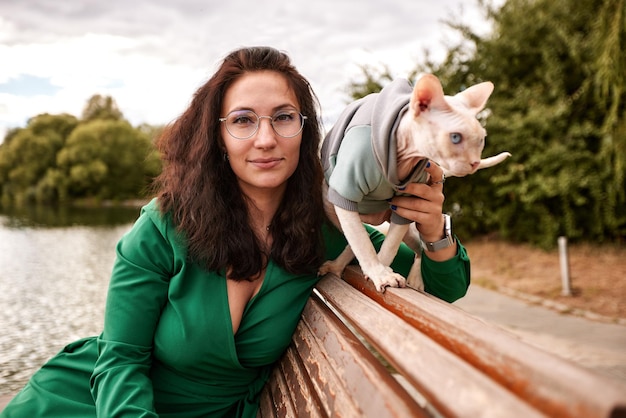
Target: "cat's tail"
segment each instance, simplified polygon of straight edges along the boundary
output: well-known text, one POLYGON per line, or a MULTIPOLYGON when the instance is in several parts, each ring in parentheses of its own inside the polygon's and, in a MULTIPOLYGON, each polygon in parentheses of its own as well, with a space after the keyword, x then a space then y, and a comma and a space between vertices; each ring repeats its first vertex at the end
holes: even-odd
POLYGON ((477 169, 477 170, 494 166, 500 163, 506 159, 507 158, 511 156, 511 153, 507 152, 503 152, 499 154, 491 157, 485 158, 480 160, 480 163, 477 169))

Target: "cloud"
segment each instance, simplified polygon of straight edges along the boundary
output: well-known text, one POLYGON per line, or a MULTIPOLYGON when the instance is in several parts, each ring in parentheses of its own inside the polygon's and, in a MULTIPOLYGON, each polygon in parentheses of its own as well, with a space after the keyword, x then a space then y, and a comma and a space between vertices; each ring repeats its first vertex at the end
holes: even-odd
POLYGON ((450 34, 440 20, 464 12, 462 18, 480 22, 477 6, 462 6, 464 0, 386 0, 318 0, 311 2, 302 0, 253 2, 246 0, 217 1, 213 0, 139 0, 129 3, 125 0, 70 0, 62 2, 50 2, 46 0, 19 0, 0 4, 0 139, 7 128, 24 126, 28 118, 40 113, 69 113, 79 116, 87 100, 94 94, 111 95, 131 123, 163 124, 171 121, 184 110, 196 88, 208 78, 222 58, 231 50, 245 45, 270 45, 288 52, 294 63, 310 81, 321 101, 325 118, 331 123, 348 99, 345 88, 360 73, 359 66, 385 64, 398 76, 406 76, 427 48, 435 55, 443 51, 442 41, 450 34), (31 81, 19 90, 16 80, 31 81))

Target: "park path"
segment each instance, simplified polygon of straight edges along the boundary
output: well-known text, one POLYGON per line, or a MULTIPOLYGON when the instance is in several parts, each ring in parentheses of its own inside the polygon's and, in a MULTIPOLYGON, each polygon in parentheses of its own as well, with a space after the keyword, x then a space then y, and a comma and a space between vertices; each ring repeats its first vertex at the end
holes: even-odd
POLYGON ((454 303, 454 305, 483 320, 501 327, 515 334, 523 341, 607 376, 626 383, 626 325, 599 322, 583 317, 564 314, 551 309, 491 290, 472 285, 465 297, 454 303))

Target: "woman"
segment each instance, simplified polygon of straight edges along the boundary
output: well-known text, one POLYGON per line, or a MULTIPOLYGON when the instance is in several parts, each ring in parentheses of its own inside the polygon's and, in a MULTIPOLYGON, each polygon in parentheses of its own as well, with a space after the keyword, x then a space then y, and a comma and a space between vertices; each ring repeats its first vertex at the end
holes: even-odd
MULTIPOLYGON (((72 343, 39 370, 0 415, 4 417, 79 416, 256 417, 258 396, 269 375, 272 365, 286 348, 317 278, 316 271, 325 259, 337 256, 347 243, 338 231, 325 223, 321 191, 323 176, 318 153, 320 128, 315 97, 308 82, 296 71, 286 55, 271 48, 243 48, 229 54, 212 78, 197 91, 189 108, 166 130, 159 143, 165 167, 157 182, 158 197, 145 207, 132 229, 120 240, 108 293, 103 334, 72 343)), ((424 262, 426 289, 449 301, 464 295, 469 282, 468 260, 460 244, 455 244, 455 255, 444 262, 424 262)), ((422 223, 441 218, 442 191, 433 187, 422 198, 405 198, 393 202, 404 215, 422 223)), ((413 260, 413 253, 404 246, 393 267, 406 274, 413 260)), ((374 241, 382 239, 372 231, 374 241)))

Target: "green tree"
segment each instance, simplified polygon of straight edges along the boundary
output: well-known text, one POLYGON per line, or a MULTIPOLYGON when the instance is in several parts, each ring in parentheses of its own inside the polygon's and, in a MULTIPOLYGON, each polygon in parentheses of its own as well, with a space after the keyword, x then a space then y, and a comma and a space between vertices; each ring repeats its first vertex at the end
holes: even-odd
POLYGON ((447 23, 462 34, 462 42, 450 48, 444 62, 425 61, 417 65, 416 72, 432 72, 440 77, 447 94, 452 94, 480 81, 489 80, 495 83, 495 90, 490 99, 487 123, 488 136, 484 154, 491 155, 507 149, 514 156, 500 165, 461 179, 450 179, 446 184, 446 209, 463 218, 457 225, 465 230, 463 234, 482 234, 495 231, 510 239, 535 243, 547 247, 554 245, 558 235, 567 235, 571 240, 602 241, 622 241, 626 235, 626 110, 625 99, 626 55, 624 48, 626 37, 626 0, 508 0, 498 9, 481 0, 480 5, 493 25, 493 32, 481 37, 469 27, 453 22, 447 23))
POLYGON ((164 129, 164 126, 156 126, 143 123, 138 126, 137 130, 147 138, 149 139, 150 145, 148 153, 144 161, 144 173, 147 179, 151 180, 158 176, 162 169, 162 162, 160 154, 155 145, 155 142, 162 133, 164 129))
POLYGON ((124 118, 112 98, 94 95, 85 106, 82 121, 69 114, 56 115, 42 114, 31 118, 25 127, 9 131, 0 147, 0 201, 3 205, 33 203, 51 203, 64 202, 82 198, 109 199, 131 199, 143 197, 149 184, 161 171, 161 159, 153 143, 163 128, 144 124, 134 129, 124 118))
POLYGON ((564 0, 508 0, 498 12, 491 10, 495 31, 491 37, 477 42, 471 70, 499 86, 490 105, 493 111, 489 129, 499 140, 499 146, 509 149, 515 155, 514 164, 505 165, 505 172, 494 178, 500 207, 492 206, 504 235, 515 239, 535 242, 546 246, 553 245, 558 235, 565 235, 574 240, 615 241, 626 236, 625 154, 626 133, 624 122, 626 113, 624 85, 625 53, 618 46, 626 40, 626 8, 623 0, 586 0, 575 2, 564 0))
POLYGON ((347 89, 347 92, 352 100, 356 100, 366 96, 366 95, 380 91, 384 85, 393 80, 393 77, 389 68, 385 65, 382 70, 375 69, 369 66, 361 66, 361 70, 364 81, 354 81, 350 83, 347 89))
POLYGON ((134 128, 127 121, 95 120, 79 126, 73 131, 64 148, 59 152, 57 160, 58 166, 65 174, 67 179, 68 195, 74 198, 122 199, 140 197, 150 180, 149 176, 155 168, 146 169, 146 164, 150 155, 153 146, 147 135, 134 128))
POLYGON ((39 201, 39 181, 46 173, 48 169, 56 165, 56 154, 64 146, 66 138, 78 123, 76 118, 67 114, 55 115, 43 114, 30 119, 26 127, 12 131, 0 148, 0 186, 3 201, 13 201, 19 203, 39 201))
POLYGON ((94 120, 111 120, 116 121, 124 119, 122 114, 113 98, 109 96, 104 96, 96 94, 89 99, 83 110, 81 118, 85 123, 94 120))

